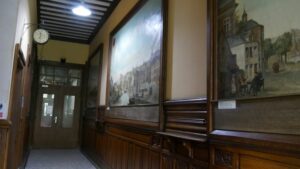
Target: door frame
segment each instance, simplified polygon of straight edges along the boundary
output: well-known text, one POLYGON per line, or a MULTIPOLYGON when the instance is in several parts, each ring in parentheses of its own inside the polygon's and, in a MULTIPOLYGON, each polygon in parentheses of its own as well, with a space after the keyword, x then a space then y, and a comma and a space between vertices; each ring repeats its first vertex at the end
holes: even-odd
MULTIPOLYGON (((81 143, 81 136, 82 120, 81 118, 83 114, 83 105, 82 100, 84 99, 81 99, 83 95, 83 87, 85 76, 84 71, 85 65, 83 64, 64 63, 53 61, 47 61, 41 60, 37 62, 37 67, 34 73, 35 77, 34 83, 35 89, 31 92, 36 96, 33 99, 34 104, 32 106, 32 112, 33 110, 32 117, 32 126, 31 130, 30 143, 31 147, 35 148, 34 145, 34 137, 35 132, 36 124, 39 120, 38 111, 38 103, 37 103, 39 98, 40 90, 41 85, 39 77, 40 77, 40 70, 41 66, 48 66, 61 67, 69 69, 80 69, 81 71, 81 80, 80 87, 76 87, 80 94, 79 96, 80 102, 80 107, 78 111, 79 111, 78 130, 78 144, 77 146, 79 147, 81 143)), ((67 88, 71 88, 73 87, 69 87, 67 88)))

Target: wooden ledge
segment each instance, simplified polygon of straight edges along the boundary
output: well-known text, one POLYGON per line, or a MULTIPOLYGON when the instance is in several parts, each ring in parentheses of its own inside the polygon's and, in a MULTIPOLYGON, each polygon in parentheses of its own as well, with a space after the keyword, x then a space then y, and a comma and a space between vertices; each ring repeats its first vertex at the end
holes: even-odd
POLYGON ((122 126, 127 126, 129 127, 146 129, 157 130, 159 129, 159 123, 143 121, 133 120, 121 119, 106 117, 105 116, 104 121, 105 123, 110 124, 114 124, 122 126))
POLYGON ((300 153, 300 136, 294 135, 271 134, 267 133, 244 132, 240 131, 215 130, 210 133, 209 138, 210 142, 213 143, 226 143, 226 144, 235 146, 239 145, 243 147, 253 147, 261 149, 267 148, 268 149, 272 149, 282 151, 286 151, 300 153))
POLYGON ((202 136, 200 135, 184 134, 172 132, 156 132, 156 134, 163 136, 179 139, 198 142, 204 143, 207 142, 207 136, 205 135, 202 136))
POLYGON ((191 99, 175 100, 168 100, 164 102, 165 107, 166 106, 175 105, 179 105, 194 104, 207 104, 207 98, 194 98, 196 99, 191 99))
POLYGON ((4 129, 10 128, 11 124, 11 121, 7 120, 0 120, 0 128, 6 128, 4 129))

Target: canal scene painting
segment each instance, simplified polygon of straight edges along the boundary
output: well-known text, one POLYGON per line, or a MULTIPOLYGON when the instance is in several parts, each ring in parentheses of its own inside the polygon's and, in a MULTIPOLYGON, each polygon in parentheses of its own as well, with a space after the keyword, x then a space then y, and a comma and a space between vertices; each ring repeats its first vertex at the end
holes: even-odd
POLYGON ((231 99, 279 96, 300 94, 300 12, 299 8, 300 4, 300 0, 217 0, 217 45, 217 69, 218 99, 231 99))
POLYGON ((111 107, 116 106, 126 106, 149 105, 156 105, 159 103, 161 59, 162 38, 163 28, 162 9, 161 0, 149 0, 118 30, 111 36, 111 60, 109 86, 109 102, 111 107))

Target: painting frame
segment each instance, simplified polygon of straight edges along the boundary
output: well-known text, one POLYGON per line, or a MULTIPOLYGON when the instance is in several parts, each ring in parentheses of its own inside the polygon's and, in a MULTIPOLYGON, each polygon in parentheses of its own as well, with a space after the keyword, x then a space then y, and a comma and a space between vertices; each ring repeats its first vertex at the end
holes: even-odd
POLYGON ((299 135, 299 105, 295 103, 300 101, 299 93, 259 97, 231 98, 226 99, 218 97, 218 86, 220 82, 218 76, 218 65, 219 61, 218 54, 218 42, 217 29, 219 25, 217 19, 218 10, 217 5, 217 0, 208 1, 207 29, 208 33, 207 40, 207 62, 208 66, 207 73, 207 86, 209 86, 207 93, 208 101, 209 99, 208 110, 210 112, 209 119, 210 122, 209 129, 211 131, 215 130, 252 132, 295 135, 299 135), (219 103, 224 101, 228 101, 236 103, 234 107, 228 108, 221 107, 219 103))
POLYGON ((103 46, 103 44, 100 44, 97 48, 90 56, 88 59, 87 64, 87 75, 86 80, 87 78, 86 87, 86 101, 85 106, 87 110, 97 109, 99 107, 100 93, 100 87, 101 81, 102 67, 101 69, 102 64, 103 46), (93 66, 92 65, 92 64, 97 64, 93 66), (96 82, 95 80, 96 78, 96 82))
MULTIPOLYGON (((110 118, 115 118, 128 120, 141 121, 153 123, 158 123, 161 115, 162 110, 162 100, 164 99, 165 75, 165 67, 166 27, 166 10, 167 2, 163 0, 150 1, 148 0, 140 0, 111 32, 110 37, 108 68, 107 77, 106 100, 107 108, 105 115, 110 118), (132 24, 135 28, 139 26, 145 26, 140 23, 140 25, 133 23, 139 18, 143 15, 145 15, 143 19, 147 21, 149 14, 148 16, 144 9, 152 5, 154 6, 154 10, 159 12, 154 14, 157 14, 159 18, 159 23, 161 27, 156 33, 159 34, 158 39, 154 44, 159 50, 155 56, 155 61, 148 64, 149 59, 145 61, 140 65, 130 66, 132 67, 130 71, 126 72, 119 71, 119 72, 129 74, 137 69, 146 69, 141 67, 146 64, 152 66, 153 62, 159 64, 159 67, 156 67, 156 79, 155 83, 157 91, 155 96, 156 100, 155 102, 146 101, 138 103, 136 98, 133 103, 131 99, 133 95, 128 92, 128 95, 130 95, 130 101, 126 101, 127 105, 121 104, 112 104, 113 84, 118 84, 111 82, 114 70, 114 57, 117 57, 114 53, 115 47, 118 42, 116 36, 121 37, 127 33, 125 29, 132 24), (154 3, 159 4, 159 8, 155 8, 156 6, 152 4, 154 3), (123 32, 119 34, 119 32, 123 32)), ((143 42, 145 40, 137 36, 134 40, 143 42)), ((138 51, 139 49, 132 46, 131 51, 132 49, 133 53, 138 51)), ((147 54, 140 55, 143 57, 149 53, 145 52, 147 54)), ((151 8, 149 13, 153 12, 151 8)), ((146 48, 150 46, 145 45, 146 48)), ((140 82, 136 79, 137 83, 140 82)))
MULTIPOLYGON (((214 0, 208 4, 210 9, 209 12, 208 25, 210 33, 209 46, 209 54, 211 67, 209 71, 211 77, 208 84, 212 86, 211 96, 213 101, 222 100, 251 100, 277 98, 296 96, 300 95, 300 91, 297 87, 297 81, 293 80, 293 78, 288 79, 283 77, 283 73, 288 73, 292 77, 296 77, 297 71, 287 71, 295 67, 293 61, 283 61, 283 56, 279 54, 280 39, 285 35, 295 30, 300 29, 300 27, 290 27, 284 32, 278 33, 274 35, 274 30, 268 32, 269 25, 255 15, 256 11, 245 4, 238 6, 235 0, 229 0, 235 3, 236 12, 234 17, 239 17, 239 21, 235 21, 240 25, 233 28, 243 33, 239 33, 233 33, 227 36, 224 30, 225 28, 224 22, 225 8, 221 9, 219 3, 222 3, 226 1, 222 1, 214 0), (257 29, 261 29, 262 37, 257 44, 257 58, 259 58, 256 64, 248 64, 246 60, 251 51, 251 57, 256 54, 252 54, 252 49, 250 46, 247 53, 247 45, 258 40, 256 40, 254 35, 250 35, 255 38, 252 42, 250 37, 240 35, 249 33, 241 31, 243 22, 251 22, 254 24, 258 24, 257 29), (244 60, 240 59, 242 55, 235 51, 238 48, 236 44, 238 40, 238 36, 242 37, 239 41, 245 41, 244 50, 245 48, 244 60), (272 42, 273 47, 271 51, 272 55, 267 53, 268 49, 267 40, 273 41, 272 42), (293 86, 286 89, 280 88, 285 81, 288 85, 293 86), (228 43, 228 47, 222 44, 220 39, 225 39, 226 43, 228 43), (231 53, 233 59, 228 59, 227 57, 226 50, 227 48, 227 53, 231 53), (233 67, 230 73, 226 73, 225 68, 230 69, 226 67, 233 67), (280 65, 281 71, 274 69, 280 65), (238 78, 242 73, 246 78, 238 78), (244 83, 240 82, 241 79, 247 79, 244 83), (238 64, 239 60, 243 60, 243 64, 238 64), (271 82, 276 80, 280 83, 277 84, 271 82), (223 29, 222 35, 219 31, 223 29), (242 72, 241 74, 232 72, 242 72), (273 37, 269 37, 271 33, 273 37), (276 52, 274 48, 276 45, 276 52)), ((285 59, 292 60, 293 57, 291 53, 297 53, 292 50, 293 46, 290 46, 288 50, 289 54, 286 54, 285 59)), ((227 10, 232 7, 226 6, 227 10)), ((267 15, 273 16, 271 12, 267 15)))

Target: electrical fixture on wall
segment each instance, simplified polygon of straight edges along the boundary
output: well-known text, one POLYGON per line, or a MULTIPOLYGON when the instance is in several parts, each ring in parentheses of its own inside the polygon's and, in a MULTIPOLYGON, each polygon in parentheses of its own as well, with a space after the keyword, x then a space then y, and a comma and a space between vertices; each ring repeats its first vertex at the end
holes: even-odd
POLYGON ((80 5, 73 8, 72 11, 75 15, 82 16, 87 17, 85 16, 90 16, 92 14, 91 10, 87 8, 84 4, 84 0, 81 0, 81 4, 80 5))

